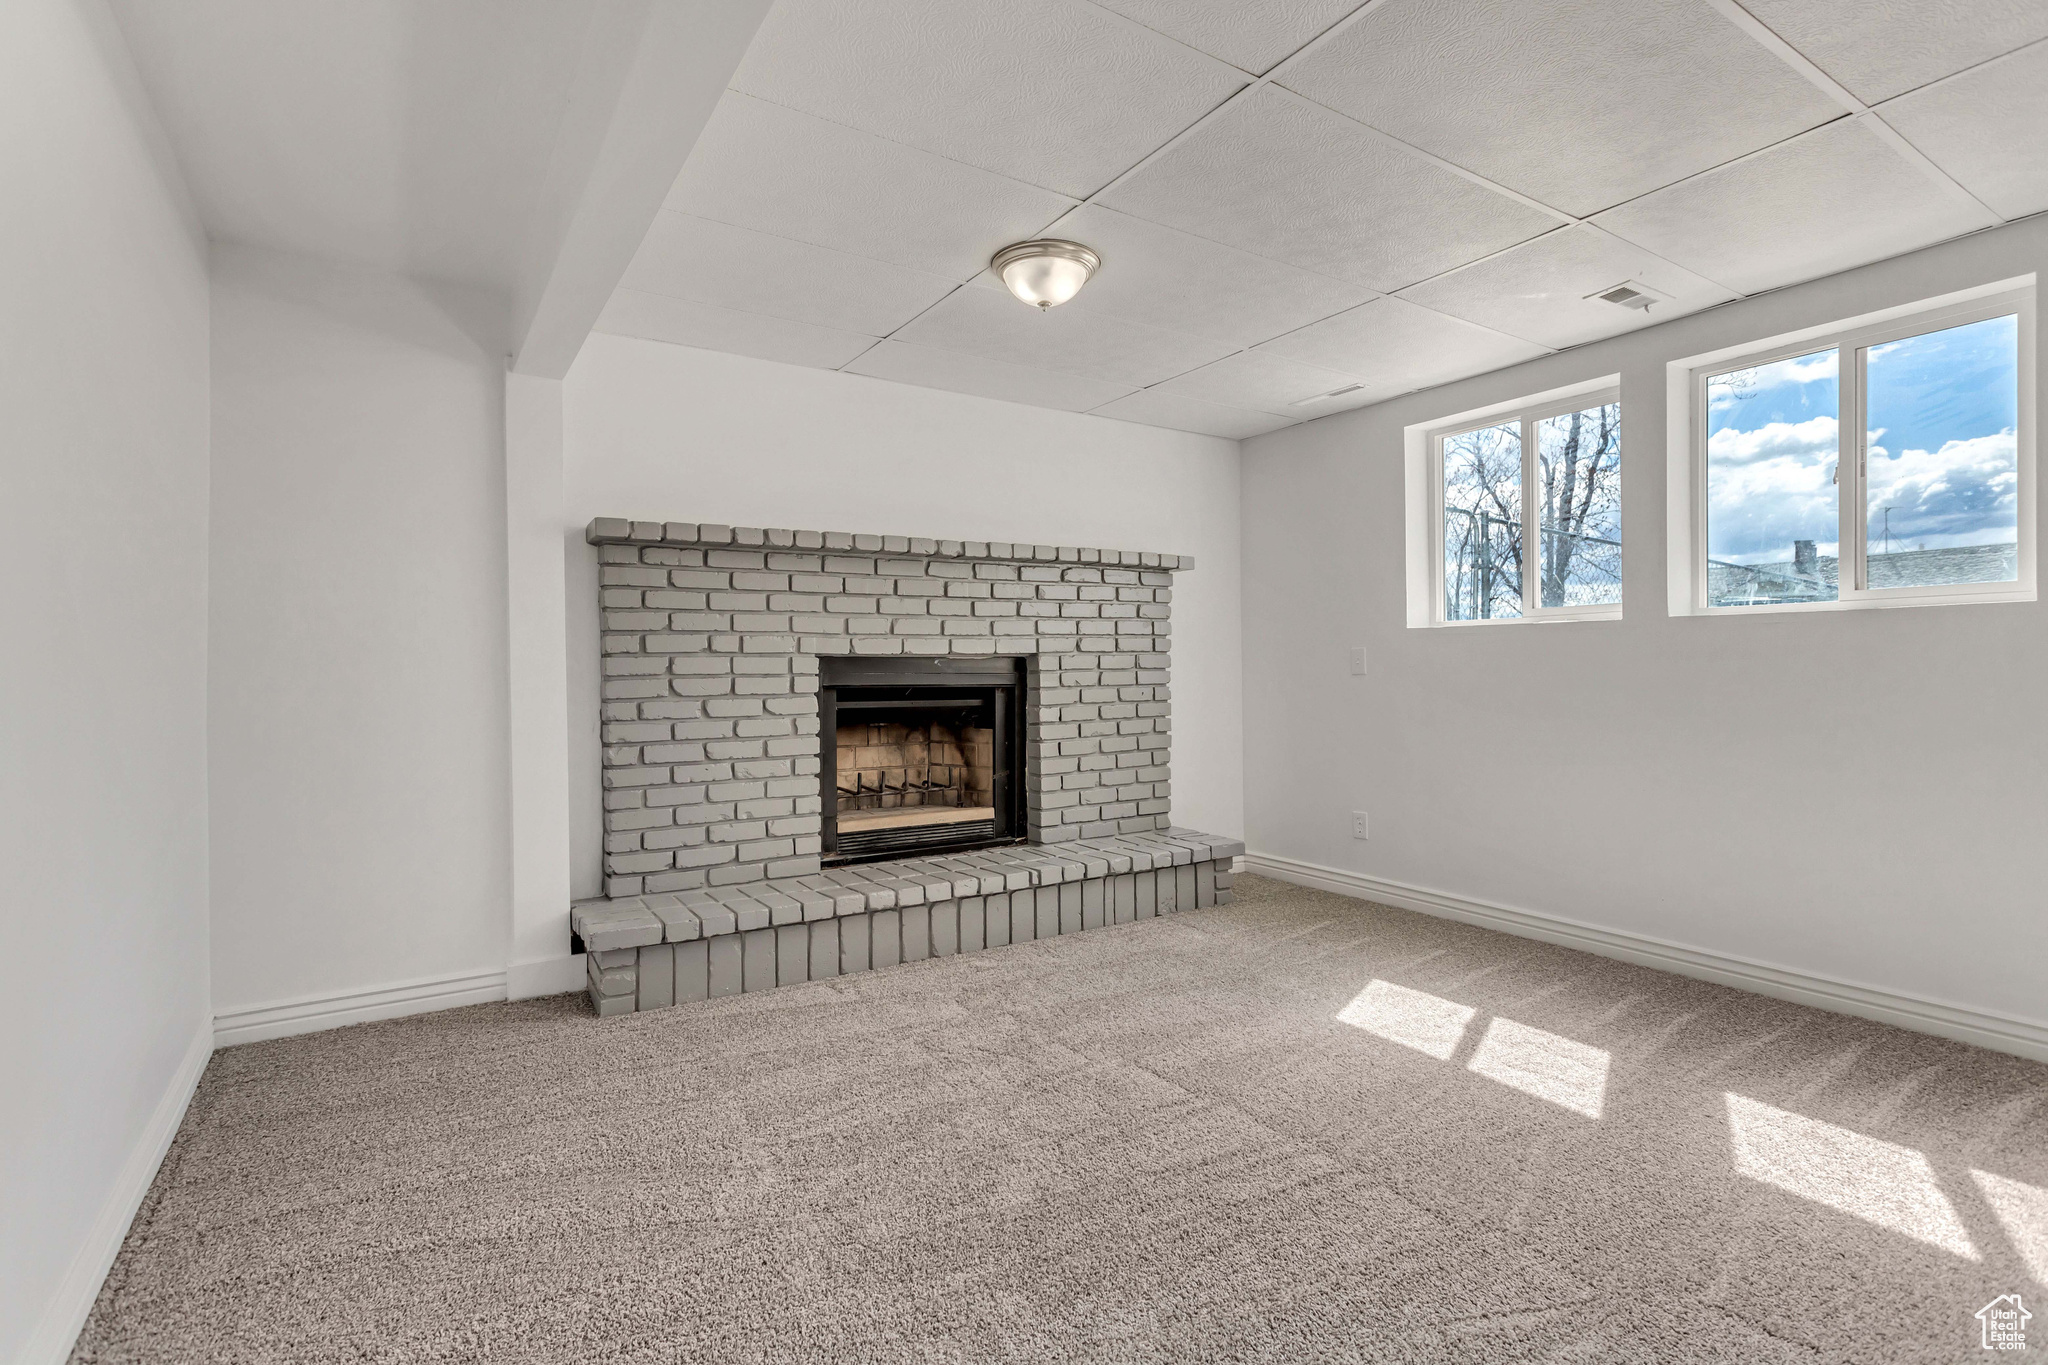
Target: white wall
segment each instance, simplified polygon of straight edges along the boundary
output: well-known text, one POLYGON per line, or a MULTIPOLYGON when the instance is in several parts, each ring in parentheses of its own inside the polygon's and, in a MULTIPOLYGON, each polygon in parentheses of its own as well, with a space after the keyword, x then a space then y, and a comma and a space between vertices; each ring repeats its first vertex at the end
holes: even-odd
POLYGON ((2048 605, 2022 604, 1708 618, 1665 614, 1665 365, 1671 359, 2048 268, 2048 220, 2040 219, 1245 443, 1247 813, 1253 850, 2033 1021, 2048 1020, 2040 966, 2048 957, 2048 725, 2048 605), (1618 622, 1409 630, 1404 624, 1402 426, 1616 371, 1622 375, 1626 618, 1618 622), (1371 652, 1368 676, 1348 676, 1345 649, 1363 643, 1371 652), (1350 839, 1351 810, 1371 812, 1371 840, 1350 839))
POLYGON ((56 0, 10 0, 0 17, 0 363, 0 811, 0 1034, 0 1360, 61 1359, 153 1166, 154 1143, 203 1060, 207 1027, 205 689, 208 308, 203 248, 169 164, 155 159, 122 48, 98 8, 56 0))
POLYGON ((225 1015, 259 1004, 387 987, 411 979, 503 972, 508 931, 502 359, 491 346, 489 309, 396 277, 238 247, 214 252, 212 559, 213 968, 216 1004, 225 1015))
POLYGON ((594 552, 580 541, 583 525, 597 515, 1154 550, 1195 555, 1195 569, 1177 576, 1173 609, 1173 817, 1177 823, 1235 836, 1243 823, 1237 442, 599 333, 591 337, 564 383, 565 542, 568 546, 575 886, 578 896, 599 894, 597 640, 594 552))

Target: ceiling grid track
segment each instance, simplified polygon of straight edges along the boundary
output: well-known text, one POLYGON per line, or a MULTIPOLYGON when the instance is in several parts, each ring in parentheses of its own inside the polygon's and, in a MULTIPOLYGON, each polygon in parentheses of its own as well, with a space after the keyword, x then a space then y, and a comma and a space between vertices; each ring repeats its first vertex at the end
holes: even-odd
POLYGON ((1737 0, 1705 0, 1709 4, 1804 79, 1849 111, 1856 119, 1948 193, 1975 206, 1998 225, 2008 222, 1918 149, 1876 111, 1765 24, 1737 0))
MULTIPOLYGON (((1082 205, 1095 203, 1100 196, 1116 188, 1138 172, 1185 141, 1191 136, 1260 89, 1270 86, 1283 97, 1323 116, 1336 118, 1363 131, 1374 139, 1407 155, 1423 161, 1491 192, 1536 211, 1550 216, 1557 220, 1554 232, 1577 226, 1584 226, 1616 241, 1625 241, 1590 221, 1594 215, 1576 215, 1516 190, 1445 158, 1438 156, 1371 125, 1304 95, 1281 83, 1281 79, 1288 70, 1362 19, 1369 13, 1392 0, 1367 0, 1363 4, 1351 10, 1261 74, 1254 74, 1214 58, 1208 58, 1231 72, 1249 77, 1248 83, 1193 121, 1118 174, 1078 201, 1082 205)), ((1789 61, 1802 64, 1806 60, 1763 26, 1732 0, 1706 0, 1709 4, 1729 15, 1731 19, 1740 14, 1747 22, 1736 21, 1745 32, 1782 55, 1789 61)), ((1399 298, 1404 291, 1459 273, 1513 251, 1549 233, 1540 233, 1535 237, 1516 242, 1485 255, 1385 291, 1374 291, 1374 296, 1382 298, 1399 298)), ((844 370, 886 340, 895 340, 897 334, 940 305, 960 288, 969 287, 973 281, 969 278, 943 297, 906 320, 885 337, 877 338, 874 343, 835 368, 844 370)), ((1106 15, 1124 26, 1137 28, 1184 48, 1187 46, 1114 11, 1086 0, 1067 0, 1072 4, 1106 15)), ((1866 114, 1871 113, 1838 85, 1834 83, 1809 62, 1804 64, 1818 77, 1824 91, 1857 111, 1866 114)), ((1726 165, 1738 163, 1812 131, 1807 129, 1790 137, 1712 167, 1705 168, 1693 175, 1706 175, 1726 165)), ((1226 359, 1255 350, 1269 342, 1316 324, 1312 322, 1286 332, 1279 333, 1262 341, 1238 348, 1217 359, 1226 359)), ((1143 392, 1170 383, 1218 361, 1210 360, 1158 380, 1137 390, 1143 392)), ((1626 242, 1629 247, 1689 273, 1697 273, 1636 243, 1626 242)), ((1561 350, 1573 349, 1549 347, 1528 337, 1505 333, 1529 344, 1542 347, 1545 355, 1557 354, 1561 350)), ((1721 281, 1702 276, 1736 296, 1737 300, 1747 296, 1743 291, 1732 288, 1721 281)), ((1049 231, 1054 224, 1067 216, 1069 209, 1052 220, 1040 231, 1049 231)), ((1650 194, 1666 189, 1670 185, 1661 185, 1644 192, 1650 194)), ((1246 250, 1228 243, 1217 243, 1233 250, 1246 250)), ((1596 213, 1618 207, 1618 204, 1602 206, 1596 213)), ((1413 306, 1426 308, 1429 306, 1402 299, 1413 306)), ((1926 161, 1914 150, 1911 155, 1919 161, 1926 161)), ((1671 184, 1679 183, 1695 177, 1687 176, 1671 184)), ((1892 133, 1891 137, 1903 144, 1903 139, 1892 133)), ((1389 398, 1402 395, 1392 393, 1389 398)), ((1253 256, 1261 253, 1247 252, 1253 256)), ((1185 231, 1174 227, 1173 231, 1185 231)), ((1455 319, 1455 315, 1443 314, 1455 319)), ((1885 125, 1887 133, 1892 131, 1885 125)))
MULTIPOLYGON (((1703 0, 1703 4, 1744 37, 1685 37, 1733 52, 1751 43, 1766 50, 1772 59, 1740 70, 1786 70, 1799 79, 1769 81, 1754 88, 1784 102, 1787 88, 1814 90, 1795 101, 1800 117, 1820 119, 1788 133, 1786 116, 1748 125, 1768 139, 1696 139, 1698 152, 1710 149, 1722 159, 1695 171, 1702 155, 1656 164, 1657 177, 1638 171, 1634 180, 1566 181, 1512 159, 1505 162, 1468 137, 1463 143, 1427 124, 1412 125, 1330 88, 1324 67, 1349 71, 1356 50, 1383 46, 1353 41, 1335 52, 1326 51, 1363 22, 1401 0, 1364 0, 1271 62, 1280 30, 1269 24, 1249 46, 1234 29, 1227 36, 1165 16, 1170 33, 1112 7, 1113 0, 1053 0, 1060 8, 1088 16, 1070 41, 1138 45, 1131 53, 1162 51, 1160 70, 1182 73, 1179 104, 1154 96, 1163 77, 1144 65, 1096 71, 1093 84, 1070 88, 1066 99, 1103 98, 1104 80, 1155 81, 1135 110, 1150 110, 1148 119, 1129 124, 1144 135, 1100 142, 1092 159, 1060 153, 1043 120, 1029 125, 1040 140, 1023 156, 1003 142, 976 142, 973 136, 940 136, 905 113, 942 117, 947 104, 818 102, 797 86, 766 86, 761 94, 740 77, 728 85, 733 94, 848 130, 852 133, 1065 202, 1028 233, 1023 228, 1051 205, 1033 201, 1030 216, 1012 213, 1008 227, 1013 239, 1129 233, 1122 250, 1141 265, 1141 290, 1161 288, 1160 269, 1205 263, 1213 274, 1241 263, 1236 295, 1219 289, 1207 306, 1159 307, 1141 292, 1077 311, 1091 320, 1079 330, 1033 340, 988 314, 985 299, 961 299, 963 291, 983 287, 986 264, 962 277, 956 273, 968 265, 955 246, 949 256, 928 245, 925 256, 895 257, 882 250, 835 244, 829 228, 742 212, 722 216, 716 203, 678 202, 676 211, 802 246, 922 272, 932 289, 872 320, 886 331, 869 335, 866 326, 835 323, 796 300, 782 301, 745 289, 699 295, 679 287, 670 297, 702 313, 757 317, 786 327, 843 333, 844 344, 828 360, 793 362, 916 384, 931 375, 933 386, 1017 401, 1076 411, 1111 409, 1136 395, 1165 390, 1157 404, 1139 407, 1149 421, 1174 415, 1170 404, 1186 404, 1189 422, 1200 423, 1210 410, 1233 413, 1247 424, 1312 420, 1333 410, 1313 408, 1339 393, 1370 389, 1365 406, 1470 376, 1451 372, 1460 363, 1486 363, 1490 369, 1566 351, 1626 334, 1586 314, 1578 299, 1584 276, 1633 261, 1651 292, 1673 289, 1661 279, 1682 280, 1675 305, 1679 316, 1782 287, 1812 275, 1787 276, 1771 259, 1703 253, 1682 236, 1638 229, 1679 209, 1641 202, 1768 155, 1846 121, 1862 127, 1905 164, 1895 174, 1930 182, 1933 220, 1930 242, 2010 221, 1947 172, 1886 118, 1881 105, 2033 50, 2048 39, 2035 39, 1868 103, 1753 14, 1745 0, 1703 0), (1304 138, 1327 136, 1346 162, 1336 169, 1362 185, 1375 184, 1368 169, 1387 154, 1484 191, 1488 201, 1474 196, 1446 201, 1476 206, 1457 245, 1431 253, 1416 246, 1390 247, 1383 258, 1366 245, 1377 223, 1390 243, 1424 242, 1429 221, 1420 208, 1403 217, 1391 205, 1406 201, 1391 191, 1345 200, 1341 187, 1304 201, 1303 211, 1321 211, 1337 228, 1333 237, 1294 245, 1286 233, 1260 229, 1286 226, 1280 218, 1209 216, 1175 207, 1173 199, 1159 200, 1159 187, 1179 177, 1217 175, 1260 147, 1305 147, 1304 138), (1364 381, 1305 398, 1287 397, 1320 371, 1364 381), (1532 184, 1540 194, 1598 207, 1572 212, 1494 178, 1501 174, 1532 184), (1273 143, 1277 101, 1303 112, 1280 143, 1273 143), (1135 179, 1207 131, 1218 134, 1134 185, 1135 179), (1529 271, 1537 292, 1524 295, 1520 309, 1506 304, 1518 276, 1529 271), (1383 280, 1399 279, 1414 267, 1430 269, 1411 280, 1381 288, 1332 270, 1383 280), (1307 95, 1285 83, 1298 73, 1318 95, 1307 95), (1189 377, 1235 359, 1243 363, 1190 382, 1189 377), (1522 265, 1498 262, 1541 243, 1522 265), (1479 253, 1439 269, 1439 261, 1472 248, 1479 253), (1413 362, 1402 349, 1411 336, 1421 345, 1413 362), (1638 206, 1624 222, 1605 217, 1631 205, 1638 206), (1234 111, 1244 115, 1225 131, 1215 126, 1234 111), (1235 143, 1256 127, 1266 142, 1235 143), (1319 296, 1309 277, 1327 279, 1331 287, 1319 296), (1329 328, 1323 325, 1363 309, 1374 309, 1329 328), (1482 211, 1491 199, 1501 200, 1492 220, 1482 211), (1493 245, 1514 232, 1530 233, 1504 245, 1493 245), (1471 272, 1481 272, 1458 284, 1442 283, 1471 272), (1355 114, 1324 100, 1358 105, 1355 114), (1084 209, 1095 210, 1087 223, 1074 217, 1084 209), (1104 390, 1121 390, 1115 398, 1096 399, 1104 390), (1488 166, 1486 174, 1453 158, 1488 166), (1328 311, 1311 315, 1319 297, 1328 311), (1200 101, 1184 98, 1197 89, 1205 94, 1200 101), (1269 277, 1255 261, 1277 268, 1269 277), (1229 312, 1242 297, 1246 311, 1229 312), (1555 302, 1556 318, 1542 310, 1555 302), (1344 134, 1324 131, 1341 123, 1344 134), (1124 162, 1148 142, 1151 148, 1124 162), (1619 193, 1588 192, 1594 186, 1619 193)), ((990 65, 1005 83, 980 107, 988 118, 1006 117, 1013 108, 1051 118, 1058 104, 1045 105, 1028 81, 1036 66, 990 65), (1015 85, 1021 69, 1028 83, 1015 85)), ((960 84, 958 62, 945 99, 978 99, 975 82, 960 84)), ((672 326, 684 333, 706 325, 718 337, 716 318, 701 323, 682 311, 672 326)), ((1722 87, 1716 108, 1741 95, 1743 87, 1722 87)), ((1678 206, 1717 192, 1714 186, 1699 186, 1678 206)), ((873 57, 844 71, 879 71, 873 57)), ((961 48, 956 55, 970 59, 982 49, 961 48)), ((1289 172, 1300 172, 1298 155, 1286 162, 1289 172)), ((899 213, 920 201, 900 198, 899 213)), ((1851 81, 1855 71, 1830 59, 1851 81)), ((891 84, 904 88, 903 72, 897 71, 891 84)), ((1008 54, 981 59, 1007 64, 1008 54)), ((1769 171, 1732 182, 1746 185, 1769 171)), ((1821 213, 1816 226, 1834 221, 1821 213)), ((657 282, 648 292, 666 293, 657 282)))
MULTIPOLYGON (((1082 205, 1092 204, 1103 194, 1113 189, 1259 89, 1270 86, 1284 97, 1314 110, 1322 115, 1335 117, 1363 130, 1375 139, 1479 186, 1558 220, 1554 231, 1582 224, 1585 220, 1492 181, 1466 168, 1417 148, 1380 130, 1318 103, 1279 83, 1280 76, 1297 63, 1340 34, 1372 11, 1392 0, 1368 0, 1351 10, 1261 74, 1255 75, 1214 58, 1209 58, 1233 73, 1249 77, 1248 83, 1183 128, 1178 132, 1077 202, 1082 205)), ((1302 329, 1296 328, 1233 350, 1220 357, 1205 361, 1141 387, 1133 392, 1145 392, 1173 382, 1221 360, 1256 350, 1260 346, 1302 329)), ((971 287, 971 276, 940 299, 908 318, 890 333, 835 368, 842 372, 885 341, 897 339, 898 334, 942 304, 960 289, 971 287)), ((1397 297, 1399 289, 1407 289, 1479 263, 1526 244, 1531 239, 1515 243, 1473 261, 1464 262, 1450 270, 1407 283, 1392 291, 1372 291, 1375 298, 1397 297)), ((1142 29, 1145 33, 1166 37, 1090 0, 1068 0, 1073 4, 1111 17, 1126 26, 1142 29)), ((1556 350, 1522 336, 1517 339, 1542 347, 1544 354, 1554 354, 1556 350)), ((1071 209, 1063 212, 1040 231, 1049 231, 1053 225, 1071 213, 1071 209)), ((1217 243, 1233 250, 1245 250, 1226 243, 1217 243)), ((1187 46, 1167 37, 1178 46, 1187 46)), ((1427 305, 1411 304, 1417 308, 1427 305)), ((1184 229, 1170 228, 1178 232, 1184 229)))
POLYGON ((1245 100, 1257 90, 1275 83, 1282 72, 1390 0, 1367 0, 1364 4, 1349 12, 1262 74, 1258 76, 1087 196, 1083 202, 1092 203, 1101 195, 1115 188, 1235 105, 1245 100))
MULTIPOLYGON (((1174 147, 1253 91, 1272 82, 1277 73, 1387 0, 1367 0, 1363 4, 1344 15, 1261 75, 1255 75, 1204 53, 1199 55, 1236 75, 1246 77, 1247 83, 1110 179, 1077 201, 1077 205, 1093 204, 1099 196, 1116 187, 1137 171, 1174 147)), ((890 332, 835 368, 842 372, 885 341, 896 340, 898 335, 962 289, 971 286, 974 277, 969 277, 942 297, 905 320, 890 332)), ((1086 0, 1067 0, 1071 4, 1108 17, 1122 26, 1133 28, 1182 47, 1187 46, 1114 11, 1086 0)), ((1178 378, 1215 361, 1205 361, 1198 365, 1135 390, 1141 393, 1178 378)), ((1073 211, 1067 208, 1039 230, 1046 232, 1073 211)), ((1231 352, 1225 358, 1253 348, 1248 346, 1231 352)))

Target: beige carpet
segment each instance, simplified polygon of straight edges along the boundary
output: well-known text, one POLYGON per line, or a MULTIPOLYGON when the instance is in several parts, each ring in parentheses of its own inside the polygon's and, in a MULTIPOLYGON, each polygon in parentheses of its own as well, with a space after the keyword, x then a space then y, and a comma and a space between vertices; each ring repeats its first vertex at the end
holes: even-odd
POLYGON ((74 1357, 87 1362, 1253 1361, 1911 1362, 1983 1360, 1973 1313, 1997 1295, 2019 1291, 2048 1332, 2048 1067, 1357 901, 1244 877, 1237 905, 845 979, 601 1022, 575 997, 465 1009, 231 1049, 216 1055, 74 1357))

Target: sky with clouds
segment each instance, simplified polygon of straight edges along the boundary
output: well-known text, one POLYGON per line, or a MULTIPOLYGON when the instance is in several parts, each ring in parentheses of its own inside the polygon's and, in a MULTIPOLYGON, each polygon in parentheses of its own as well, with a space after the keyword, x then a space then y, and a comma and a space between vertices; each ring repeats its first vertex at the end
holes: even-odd
MULTIPOLYGON (((2017 523, 2015 318, 2003 316, 1871 348, 1867 364, 1869 435, 1868 472, 1871 549, 1883 550, 1887 507, 1892 550, 2013 542, 2017 523)), ((1765 563, 1791 560, 1794 540, 1814 540, 1821 555, 1836 555, 1839 530, 1835 464, 1838 454, 1839 385, 1837 353, 1831 349, 1716 378, 1709 386, 1709 556, 1732 563, 1765 563)))

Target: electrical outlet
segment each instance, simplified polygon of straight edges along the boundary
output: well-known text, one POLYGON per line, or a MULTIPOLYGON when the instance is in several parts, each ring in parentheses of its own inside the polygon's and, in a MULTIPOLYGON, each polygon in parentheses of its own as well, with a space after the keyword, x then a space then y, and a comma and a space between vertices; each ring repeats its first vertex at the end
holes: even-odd
POLYGON ((1365 675, 1367 671, 1367 650, 1363 647, 1353 647, 1350 652, 1350 674, 1355 675, 1365 675))
POLYGON ((1352 814, 1352 837, 1361 840, 1369 839, 1369 817, 1367 812, 1355 810, 1352 814))

